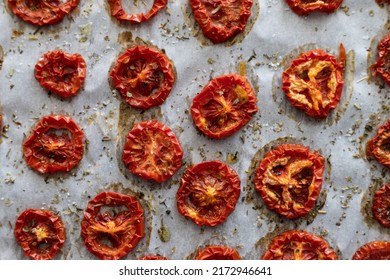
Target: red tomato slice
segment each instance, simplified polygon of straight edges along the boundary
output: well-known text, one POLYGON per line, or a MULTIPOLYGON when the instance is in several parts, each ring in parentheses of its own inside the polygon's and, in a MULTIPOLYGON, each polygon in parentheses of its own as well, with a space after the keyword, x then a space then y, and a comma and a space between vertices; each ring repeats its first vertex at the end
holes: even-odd
POLYGON ((191 167, 186 170, 181 180, 181 183, 176 196, 178 211, 184 216, 189 218, 199 226, 205 225, 210 226, 215 226, 225 221, 235 208, 238 199, 240 195, 240 179, 234 170, 225 164, 219 161, 210 161, 198 164, 191 167))
POLYGON ((198 260, 242 260, 242 259, 239 253, 235 249, 223 246, 208 246, 202 250, 199 250, 195 259, 198 260))
POLYGON ((66 0, 65 2, 60 0, 52 0, 48 1, 42 0, 8 0, 8 5, 14 14, 20 18, 24 21, 38 26, 48 25, 52 25, 62 21, 64 17, 68 14, 79 4, 80 0, 66 0))
POLYGON ((118 57, 117 62, 110 74, 114 87, 118 90, 126 102, 133 107, 145 109, 162 104, 168 96, 173 86, 175 78, 172 65, 166 55, 155 49, 144 46, 136 46, 125 51, 122 55, 118 57))
POLYGON ((373 70, 373 76, 377 76, 379 74, 388 85, 390 85, 390 34, 388 34, 382 39, 378 45, 378 58, 376 62, 371 67, 373 70))
POLYGON ((110 4, 111 15, 121 21, 128 21, 134 23, 140 23, 148 20, 155 16, 159 11, 167 5, 168 0, 155 0, 153 1, 153 5, 149 12, 145 13, 133 14, 129 14, 124 11, 122 4, 122 0, 108 0, 109 6, 110 4))
POLYGON ((338 9, 341 4, 342 4, 343 0, 286 0, 287 3, 294 12, 300 15, 305 15, 309 13, 316 12, 332 13, 333 12, 338 9))
POLYGON ((285 232, 274 238, 266 251, 261 258, 263 260, 336 260, 338 259, 337 255, 323 238, 308 232, 299 230, 291 230, 285 232))
POLYGON ((93 254, 101 259, 108 259, 115 260, 123 257, 133 250, 138 243, 144 236, 144 210, 136 197, 126 195, 112 192, 102 192, 89 202, 87 207, 84 213, 84 217, 81 223, 81 236, 87 249, 93 254))
POLYGON ((283 72, 282 78, 283 84, 282 88, 291 104, 299 109, 303 110, 308 115, 315 118, 323 118, 327 117, 330 111, 336 107, 340 100, 344 83, 343 76, 346 59, 345 49, 341 43, 340 48, 340 55, 339 62, 333 55, 326 53, 322 50, 318 49, 312 50, 308 52, 301 53, 299 57, 291 62, 291 66, 283 72))
POLYGON ((373 205, 372 209, 374 217, 377 221, 385 227, 390 228, 390 185, 385 185, 375 192, 373 201, 373 205))
POLYGON ((198 129, 212 139, 220 139, 232 135, 240 129, 247 123, 257 111, 257 98, 251 86, 246 78, 242 76, 234 74, 225 75, 212 79, 194 99, 191 108, 191 112, 193 120, 198 129))
POLYGON ((237 0, 233 1, 229 0, 190 0, 190 4, 196 21, 200 27, 205 37, 209 38, 214 43, 220 43, 225 42, 244 30, 251 13, 250 11, 253 3, 253 0, 237 0))
POLYGON ((135 125, 128 135, 127 135, 123 153, 123 160, 130 172, 147 180, 153 180, 159 183, 163 182, 171 178, 182 165, 183 151, 178 140, 172 130, 168 127, 156 120, 148 120, 135 125))
POLYGON ((149 255, 147 256, 143 256, 145 257, 138 258, 138 260, 168 260, 168 258, 162 256, 154 255, 149 255))
POLYGON ((86 64, 83 58, 80 54, 72 54, 66 53, 60 50, 56 50, 44 54, 39 60, 35 66, 35 77, 41 85, 41 86, 63 98, 75 96, 83 84, 86 76, 86 64))
POLYGON ((49 210, 27 209, 17 218, 14 230, 14 234, 17 241, 23 250, 25 255, 37 260, 48 260, 53 258, 62 247, 65 241, 66 235, 64 225, 59 217, 50 211, 49 210))
POLYGON ((42 173, 68 172, 78 164, 82 158, 84 150, 84 146, 83 141, 84 133, 70 117, 58 115, 50 115, 41 119, 41 120, 33 130, 32 133, 23 144, 23 150, 26 161, 29 166, 35 170, 42 173))
POLYGON ((384 241, 374 241, 366 244, 362 246, 357 250, 353 256, 352 260, 390 260, 390 242, 384 241))
POLYGON ((380 163, 390 169, 390 118, 384 125, 380 126, 376 135, 372 139, 367 142, 366 151, 367 157, 376 159, 380 163))
POLYGON ((324 159, 319 153, 310 151, 307 147, 295 144, 283 144, 268 152, 261 161, 257 168, 255 178, 255 189, 259 192, 267 207, 271 210, 290 219, 297 218, 304 216, 313 208, 321 190, 324 167, 324 159))

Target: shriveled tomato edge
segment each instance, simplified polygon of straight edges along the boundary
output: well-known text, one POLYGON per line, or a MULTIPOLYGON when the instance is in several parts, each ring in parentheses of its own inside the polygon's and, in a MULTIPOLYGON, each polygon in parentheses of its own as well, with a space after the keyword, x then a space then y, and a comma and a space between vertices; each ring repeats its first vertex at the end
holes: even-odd
POLYGON ((315 12, 332 13, 339 8, 340 5, 342 4, 343 0, 334 0, 333 2, 329 3, 325 3, 321 1, 323 3, 309 3, 305 4, 300 1, 302 0, 286 0, 287 3, 294 12, 299 15, 304 15, 315 12))
POLYGON ((138 258, 138 260, 168 260, 168 258, 162 256, 156 255, 149 255, 145 256, 138 258))
POLYGON ((48 210, 34 209, 27 209, 20 214, 16 221, 14 229, 14 234, 15 238, 23 250, 25 255, 32 258, 36 260, 46 260, 53 259, 57 252, 61 249, 64 244, 66 238, 66 234, 64 225, 60 217, 48 210), (23 229, 27 221, 26 220, 31 214, 40 221, 47 220, 51 222, 52 229, 53 229, 57 236, 57 241, 52 243, 50 247, 50 251, 45 254, 40 254, 31 249, 28 245, 19 238, 25 234, 23 229))
POLYGON ((301 53, 298 58, 292 61, 290 67, 285 70, 282 75, 282 90, 285 92, 286 96, 292 105, 303 111, 308 115, 315 118, 326 118, 332 109, 336 108, 341 98, 342 93, 344 84, 344 70, 346 62, 346 55, 344 46, 340 43, 340 55, 338 61, 337 61, 336 57, 320 49, 316 49, 306 52, 301 53), (318 111, 309 108, 305 105, 298 102, 291 97, 290 89, 291 85, 290 78, 290 72, 294 72, 294 68, 301 64, 316 59, 323 61, 328 61, 335 67, 336 71, 336 78, 337 84, 335 94, 333 101, 326 107, 318 111))
POLYGON ((379 74, 388 85, 390 85, 390 71, 386 70, 386 57, 389 52, 390 54, 390 34, 387 34, 380 42, 377 47, 378 51, 378 58, 376 62, 370 67, 373 71, 372 75, 375 77, 379 74))
POLYGON ((172 64, 166 55, 159 51, 153 48, 140 45, 132 48, 127 49, 124 53, 117 58, 116 64, 110 72, 110 76, 114 86, 120 93, 123 99, 130 105, 136 108, 143 109, 147 109, 154 106, 160 105, 166 100, 170 93, 172 89, 175 79, 175 77, 172 64), (122 80, 119 74, 120 69, 123 62, 133 57, 143 57, 149 60, 151 59, 155 59, 159 66, 164 76, 164 80, 160 87, 158 91, 152 95, 146 98, 142 99, 136 99, 136 98, 127 96, 128 89, 122 85, 122 80))
POLYGON ((273 211, 290 219, 300 218, 310 212, 313 208, 319 196, 322 186, 324 166, 324 158, 319 153, 311 151, 310 149, 302 145, 296 144, 282 144, 266 153, 262 160, 260 162, 256 170, 255 177, 255 188, 260 194, 268 209, 273 211), (282 211, 277 203, 270 199, 267 194, 265 186, 262 183, 263 177, 269 164, 273 162, 277 159, 286 156, 297 157, 310 160, 313 162, 313 167, 314 171, 313 175, 314 179, 314 186, 313 191, 304 205, 304 209, 299 209, 299 213, 292 209, 286 211, 282 211))
POLYGON ((242 258, 237 250, 234 249, 229 247, 221 246, 216 246, 213 245, 205 247, 203 250, 198 250, 197 254, 195 258, 197 260, 213 260, 214 255, 215 256, 220 257, 225 257, 227 261, 228 260, 242 260, 242 258))
POLYGON ((234 210, 237 202, 239 198, 241 190, 240 187, 240 179, 235 171, 230 167, 224 163, 216 160, 214 161, 209 161, 196 164, 188 168, 181 179, 181 182, 176 195, 177 207, 180 214, 188 218, 192 221, 199 226, 215 226, 223 223, 234 210), (187 203, 187 199, 190 194, 192 190, 190 189, 191 185, 192 178, 198 173, 204 170, 216 170, 215 174, 220 171, 224 170, 226 174, 226 179, 229 183, 236 197, 233 201, 229 200, 230 203, 225 205, 223 212, 220 216, 212 218, 210 217, 193 217, 188 213, 188 209, 191 208, 187 203))
POLYGON ((131 252, 145 235, 145 231, 144 210, 136 197, 113 192, 102 192, 94 198, 90 200, 84 213, 84 217, 81 223, 81 236, 88 251, 101 259, 108 260, 116 260, 121 258, 131 252), (132 211, 137 218, 137 224, 135 224, 136 233, 130 243, 125 245, 119 250, 113 249, 111 253, 103 249, 96 248, 96 241, 88 235, 88 228, 95 223, 95 217, 100 210, 101 206, 120 206, 122 205, 128 207, 129 211, 132 211))
POLYGON ((61 97, 65 98, 74 96, 77 94, 84 82, 86 74, 86 62, 80 54, 72 54, 64 52, 60 50, 55 50, 50 52, 46 53, 40 58, 35 66, 35 77, 38 81, 42 87, 56 94, 61 97), (48 82, 43 75, 43 68, 48 64, 52 63, 52 59, 59 55, 68 60, 73 62, 77 69, 77 73, 76 78, 77 84, 73 84, 70 91, 66 91, 62 88, 61 84, 58 84, 52 81, 48 82))
POLYGON ((321 237, 309 232, 301 230, 290 230, 286 231, 272 239, 272 240, 266 251, 264 253, 261 258, 263 260, 274 260, 274 251, 280 251, 280 249, 284 247, 284 245, 292 241, 305 242, 312 244, 314 248, 318 248, 319 251, 323 253, 324 258, 321 260, 337 260, 338 258, 337 254, 333 250, 328 243, 328 242, 321 237))
MULTIPOLYGON (((382 200, 384 195, 389 195, 390 197, 390 185, 385 185, 378 189, 374 194, 372 210, 374 218, 382 225, 387 228, 390 228, 390 217, 383 217, 382 213, 380 212, 384 210, 386 211, 388 209, 383 209, 382 206, 382 200)), ((390 209, 390 204, 386 206, 390 209)))
POLYGON ((122 0, 108 0, 111 12, 111 15, 121 21, 126 21, 134 23, 140 23, 148 20, 155 16, 157 13, 167 5, 168 0, 154 0, 153 6, 149 12, 145 13, 133 14, 129 14, 124 11, 122 4, 122 0))
MULTIPOLYGON (((79 4, 80 0, 67 0, 67 2, 62 4, 59 6, 51 6, 51 10, 47 9, 48 13, 43 13, 42 10, 38 10, 34 11, 27 8, 24 0, 8 0, 8 5, 14 14, 21 19, 26 22, 37 26, 52 25, 58 23, 63 20, 64 17, 68 14, 79 4)), ((45 5, 49 5, 46 1, 45 5)))
POLYGON ((227 30, 227 28, 223 28, 212 23, 207 11, 205 7, 200 0, 190 0, 190 5, 194 14, 195 21, 197 22, 201 29, 204 36, 211 40, 215 44, 222 43, 234 37, 245 29, 248 20, 252 12, 250 12, 253 2, 252 0, 243 0, 240 4, 243 11, 240 17, 240 23, 236 26, 232 27, 227 30))
POLYGON ((385 132, 390 131, 390 119, 388 119, 387 122, 379 127, 376 135, 371 139, 367 142, 366 149, 366 154, 367 158, 373 158, 377 160, 380 163, 388 168, 390 168, 390 160, 386 160, 382 157, 380 152, 377 152, 377 145, 379 140, 385 132))
POLYGON ((194 123, 199 130, 207 136, 212 139, 221 139, 232 135, 238 131, 250 121, 254 114, 258 111, 257 104, 257 98, 255 93, 248 80, 243 76, 235 74, 229 74, 215 77, 207 83, 199 94, 194 97, 191 108, 191 113, 194 123), (247 107, 245 110, 245 114, 241 121, 236 124, 236 126, 228 130, 224 130, 216 132, 212 131, 203 125, 200 120, 203 116, 202 117, 201 110, 202 106, 205 102, 204 101, 213 99, 219 96, 218 92, 220 88, 223 84, 231 85, 236 84, 240 85, 244 89, 248 96, 247 107))
POLYGON ((390 242, 384 241, 373 241, 368 243, 361 246, 354 254, 352 258, 352 260, 374 260, 377 258, 373 258, 373 254, 381 253, 381 251, 389 256, 390 256, 390 242))
POLYGON ((83 138, 84 134, 71 117, 59 115, 50 115, 42 118, 38 124, 33 129, 31 134, 23 144, 23 150, 27 165, 28 165, 33 169, 40 173, 44 173, 67 172, 74 168, 81 160, 83 156, 84 150, 83 138), (73 157, 61 163, 42 163, 40 159, 34 155, 34 150, 31 148, 39 135, 53 128, 54 129, 67 129, 72 134, 73 152, 73 157))
POLYGON ((148 120, 137 124, 133 127, 126 137, 126 142, 124 146, 122 159, 125 164, 130 172, 143 178, 147 180, 153 180, 158 183, 162 183, 172 177, 182 165, 182 160, 184 153, 182 148, 176 136, 172 130, 167 126, 156 120, 148 120), (139 133, 146 129, 150 129, 154 131, 164 133, 171 141, 172 148, 175 152, 174 161, 172 167, 173 167, 169 173, 164 175, 162 174, 155 175, 145 170, 140 170, 136 164, 132 161, 132 157, 129 151, 133 142, 137 138, 139 133))

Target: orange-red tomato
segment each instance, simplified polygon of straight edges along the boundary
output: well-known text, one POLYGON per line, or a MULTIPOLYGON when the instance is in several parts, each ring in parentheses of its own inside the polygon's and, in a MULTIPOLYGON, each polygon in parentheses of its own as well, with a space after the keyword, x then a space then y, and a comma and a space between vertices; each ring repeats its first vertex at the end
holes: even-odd
POLYGON ((286 0, 287 3, 294 12, 300 15, 303 15, 314 12, 318 12, 331 13, 338 9, 341 4, 342 4, 343 0, 286 0))
POLYGON ((266 260, 334 260, 338 259, 337 255, 323 238, 311 233, 300 230, 291 230, 285 232, 274 238, 268 248, 263 255, 261 259, 266 260))
POLYGON ((159 183, 163 182, 171 178, 182 165, 183 151, 177 138, 172 130, 168 127, 156 120, 149 120, 136 124, 133 128, 127 135, 122 158, 125 164, 128 168, 130 172, 147 180, 153 180, 159 183))
POLYGON ((14 234, 17 241, 23 250, 25 255, 37 260, 47 260, 51 259, 55 256, 59 249, 61 249, 65 241, 66 235, 64 225, 59 217, 55 214, 48 210, 32 209, 27 209, 17 218, 14 230, 14 234))
POLYGON ((372 139, 367 142, 366 149, 366 153, 368 158, 373 158, 388 168, 390 168, 390 118, 384 125, 380 126, 376 135, 372 139))
POLYGON ((149 255, 147 256, 143 256, 145 257, 138 258, 138 260, 168 260, 168 258, 162 256, 156 255, 149 255))
POLYGON ((373 76, 377 76, 379 74, 388 85, 390 85, 390 34, 387 34, 380 42, 378 45, 378 57, 377 61, 373 64, 371 68, 373 69, 373 76))
POLYGON ((212 139, 220 139, 232 135, 244 126, 258 110, 256 105, 257 99, 255 94, 248 80, 243 76, 232 74, 220 76, 211 80, 193 100, 191 108, 191 112, 193 120, 198 129, 212 139))
POLYGON ((145 109, 162 104, 171 92, 175 78, 172 64, 165 54, 153 48, 139 45, 132 48, 127 49, 122 55, 117 58, 116 64, 111 71, 110 74, 114 87, 118 90, 124 100, 133 107, 145 109))
POLYGON ((353 256, 352 260, 390 260, 390 242, 386 241, 374 241, 366 244, 362 246, 357 250, 353 256))
POLYGON ((284 144, 278 146, 267 153, 261 161, 257 168, 255 178, 255 189, 259 192, 267 207, 281 215, 291 219, 301 217, 305 215, 313 208, 321 190, 324 167, 324 159, 318 152, 313 152, 308 148, 304 146, 296 144, 284 144))
POLYGON ((155 16, 159 11, 167 5, 168 0, 154 0, 152 8, 146 13, 133 14, 129 14, 124 11, 122 4, 122 0, 108 0, 111 12, 111 15, 121 21, 128 21, 134 23, 140 23, 148 20, 155 16))
POLYGON ((49 25, 55 24, 63 20, 64 17, 68 14, 78 5, 80 0, 65 0, 67 1, 53 0, 48 1, 42 0, 8 0, 8 4, 13 13, 24 21, 38 26, 49 25))
POLYGON ((50 116, 43 117, 33 130, 31 134, 23 144, 23 150, 26 162, 33 169, 41 173, 67 172, 78 165, 83 156, 84 150, 84 145, 83 140, 84 134, 71 117, 59 115, 48 115, 50 116))
POLYGON ((144 210, 136 197, 113 192, 102 192, 89 202, 87 207, 84 213, 84 217, 81 223, 81 236, 87 249, 93 254, 101 259, 119 259, 123 257, 133 250, 138 243, 144 236, 144 210))
POLYGON ((225 221, 235 208, 238 199, 240 195, 240 179, 234 170, 225 164, 219 161, 209 161, 197 164, 190 167, 186 170, 181 180, 181 183, 176 195, 178 211, 184 216, 187 217, 200 226, 206 225, 209 226, 215 226, 225 221))
POLYGON ((373 202, 372 210, 374 218, 381 224, 385 227, 390 228, 390 185, 385 185, 375 192, 373 202))
POLYGON ((84 82, 86 74, 86 64, 83 58, 80 54, 71 54, 58 50, 45 53, 39 60, 35 66, 35 77, 41 85, 41 86, 63 98, 75 96, 77 94, 84 82))
POLYGON ((238 251, 232 248, 227 247, 223 246, 207 246, 202 250, 198 250, 197 254, 195 258, 197 260, 240 260, 242 259, 238 251))
POLYGON ((233 1, 229 0, 190 0, 190 4, 196 21, 200 27, 204 35, 214 43, 222 43, 232 38, 245 29, 248 19, 252 13, 250 12, 253 2, 252 0, 237 0, 233 1))
POLYGON ((342 44, 340 46, 340 56, 338 62, 336 57, 319 49, 312 50, 301 54, 298 58, 292 61, 290 67, 283 72, 282 79, 283 84, 282 88, 291 104, 299 109, 303 110, 308 115, 315 118, 323 118, 327 117, 331 110, 336 107, 340 100, 344 83, 344 71, 346 60, 345 50, 342 44))

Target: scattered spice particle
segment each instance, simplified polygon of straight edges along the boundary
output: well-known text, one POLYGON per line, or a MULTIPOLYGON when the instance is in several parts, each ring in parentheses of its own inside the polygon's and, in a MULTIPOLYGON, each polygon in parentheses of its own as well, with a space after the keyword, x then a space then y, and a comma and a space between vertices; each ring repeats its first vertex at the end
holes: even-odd
POLYGON ((158 234, 161 241, 165 243, 170 241, 170 232, 168 226, 167 228, 161 219, 161 226, 158 230, 158 234))

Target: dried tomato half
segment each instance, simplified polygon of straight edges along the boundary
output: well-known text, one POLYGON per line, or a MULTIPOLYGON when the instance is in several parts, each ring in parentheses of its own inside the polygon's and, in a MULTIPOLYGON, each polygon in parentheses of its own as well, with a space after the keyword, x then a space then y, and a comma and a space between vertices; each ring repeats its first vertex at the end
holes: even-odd
POLYGON ((383 6, 385 3, 390 4, 390 0, 376 0, 376 1, 379 5, 383 6))
POLYGON ((41 85, 42 87, 64 98, 75 96, 83 84, 86 76, 86 64, 83 58, 80 54, 71 54, 58 50, 45 53, 39 60, 35 66, 35 77, 41 85))
POLYGON ((124 21, 128 21, 134 23, 140 23, 148 20, 155 16, 157 13, 167 5, 168 0, 154 0, 152 8, 146 13, 133 14, 129 14, 124 11, 122 4, 122 0, 108 0, 108 1, 110 8, 112 17, 113 16, 119 20, 124 21))
POLYGON ((305 15, 309 13, 316 12, 332 13, 333 12, 338 9, 341 4, 342 4, 343 0, 286 0, 287 3, 294 12, 300 15, 305 15))
POLYGON ((292 105, 304 111, 308 115, 315 118, 326 118, 330 111, 336 107, 340 100, 344 83, 343 77, 346 60, 345 50, 342 44, 340 46, 340 56, 338 62, 335 56, 327 53, 320 49, 316 49, 303 53, 296 59, 292 61, 290 67, 285 70, 282 75, 283 89, 288 99, 292 105))
POLYGON ((318 152, 313 152, 308 148, 304 146, 296 144, 283 144, 268 152, 261 161, 256 170, 255 181, 255 189, 259 192, 267 207, 281 215, 291 219, 301 217, 305 215, 313 208, 321 190, 324 167, 324 159, 318 152))
POLYGON ((149 47, 139 45, 135 47, 127 49, 122 55, 117 58, 117 62, 111 71, 110 74, 114 87, 118 90, 126 102, 133 107, 145 109, 162 104, 168 96, 173 86, 175 78, 172 64, 164 53, 149 47))
POLYGON ((352 260, 390 260, 390 242, 384 241, 374 241, 366 244, 362 246, 357 250, 353 256, 352 260))
POLYGON ((42 173, 68 172, 78 164, 82 158, 84 150, 83 140, 84 134, 71 117, 59 115, 48 115, 50 116, 43 117, 34 129, 23 145, 23 150, 26 161, 29 166, 35 170, 42 173))
POLYGON ((53 0, 49 1, 41 0, 8 0, 8 4, 13 13, 24 21, 38 26, 48 25, 52 25, 62 21, 64 17, 68 14, 79 4, 80 0, 66 0, 65 2, 60 0, 53 0))
POLYGON ((47 260, 52 259, 63 245, 66 237, 65 228, 60 218, 49 210, 31 209, 27 209, 17 218, 14 230, 14 234, 17 241, 23 250, 25 255, 37 260, 47 260))
POLYGON ((113 192, 102 192, 90 201, 84 213, 84 217, 81 223, 81 236, 87 249, 93 254, 101 259, 109 259, 113 260, 122 258, 134 249, 137 244, 144 236, 144 210, 136 197, 113 192))
POLYGON ((181 180, 181 183, 176 195, 178 211, 184 216, 189 218, 199 226, 207 225, 208 226, 215 226, 225 221, 235 208, 238 199, 240 195, 240 179, 234 170, 225 164, 219 161, 209 161, 197 164, 190 167, 186 170, 181 180))
POLYGON ((138 258, 138 260, 168 260, 168 258, 162 256, 156 255, 149 255, 147 256, 143 256, 145 257, 138 258))
POLYGON ((373 205, 372 209, 374 218, 381 224, 385 227, 390 228, 390 185, 385 185, 375 192, 373 201, 373 205))
POLYGON ((208 246, 202 250, 198 250, 198 252, 195 258, 197 260, 242 260, 242 258, 239 253, 239 252, 232 248, 227 247, 223 246, 208 246))
POLYGON ((372 139, 368 141, 366 148, 366 153, 368 158, 374 158, 380 163, 384 165, 388 168, 390 168, 390 118, 384 125, 380 126, 376 135, 372 139))
POLYGON ((244 30, 251 13, 250 11, 253 3, 253 0, 234 0, 236 1, 228 0, 190 0, 190 5, 194 14, 195 20, 200 27, 205 37, 209 38, 214 43, 220 43, 225 42, 244 30))
POLYGON ((212 79, 194 99, 191 108, 191 112, 193 120, 198 129, 202 131, 204 134, 213 139, 220 139, 232 135, 249 122, 252 117, 258 110, 256 105, 257 99, 255 94, 248 80, 243 76, 234 74, 225 75, 212 79))
POLYGON ((266 260, 336 260, 338 259, 337 255, 326 241, 319 236, 302 230, 290 230, 285 232, 284 232, 272 240, 268 248, 263 255, 261 259, 266 260))
POLYGON ((390 85, 390 34, 388 34, 382 39, 378 45, 378 57, 377 61, 370 67, 373 69, 373 76, 377 76, 379 74, 388 85, 390 85))
POLYGON ((153 180, 159 183, 163 182, 172 177, 182 164, 183 151, 177 138, 172 130, 168 127, 156 120, 149 120, 136 124, 133 128, 127 135, 122 158, 130 172, 147 180, 153 180))

